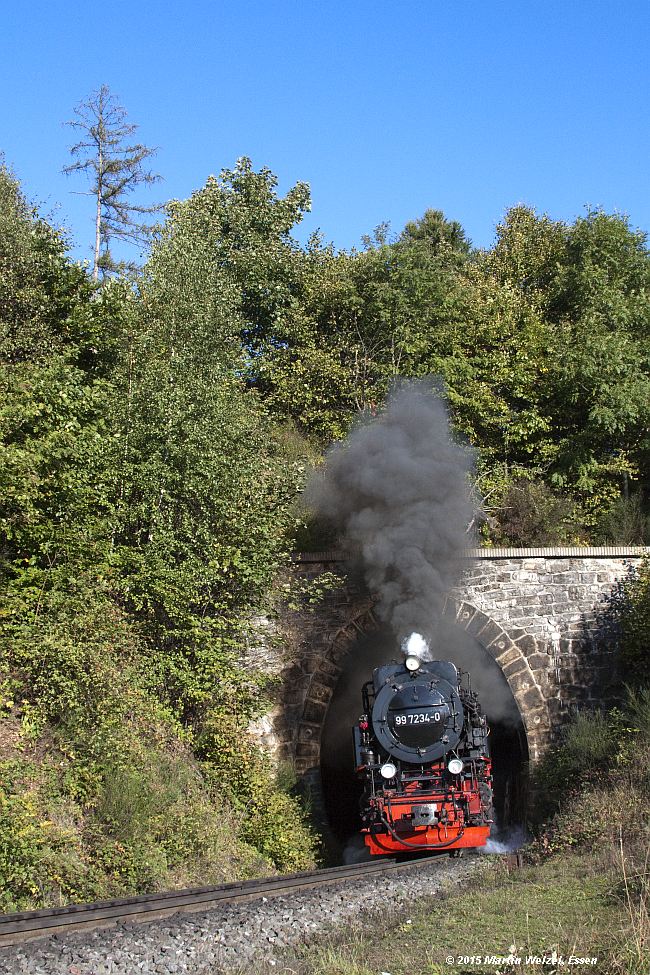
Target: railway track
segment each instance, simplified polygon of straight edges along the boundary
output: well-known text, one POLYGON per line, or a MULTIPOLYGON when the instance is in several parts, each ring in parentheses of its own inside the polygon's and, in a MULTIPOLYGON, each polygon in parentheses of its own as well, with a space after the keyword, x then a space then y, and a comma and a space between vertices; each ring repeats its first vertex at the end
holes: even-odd
POLYGON ((123 923, 142 922, 181 913, 199 912, 239 902, 285 895, 355 879, 366 879, 370 876, 412 868, 415 864, 424 865, 440 859, 434 856, 401 862, 394 859, 331 868, 213 886, 116 899, 106 901, 4 915, 0 915, 0 948, 84 929, 89 930, 123 923))

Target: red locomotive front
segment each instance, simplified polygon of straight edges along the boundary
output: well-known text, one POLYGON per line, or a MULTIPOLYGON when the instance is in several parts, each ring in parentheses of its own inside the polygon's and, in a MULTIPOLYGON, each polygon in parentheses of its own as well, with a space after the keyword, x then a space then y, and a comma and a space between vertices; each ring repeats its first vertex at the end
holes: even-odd
POLYGON ((356 771, 364 782, 361 810, 362 832, 369 851, 376 855, 423 851, 454 851, 485 845, 489 837, 492 818, 492 783, 488 744, 489 730, 475 693, 470 690, 468 675, 461 675, 453 663, 446 661, 424 661, 410 654, 403 663, 378 667, 363 689, 364 714, 353 731, 356 771))

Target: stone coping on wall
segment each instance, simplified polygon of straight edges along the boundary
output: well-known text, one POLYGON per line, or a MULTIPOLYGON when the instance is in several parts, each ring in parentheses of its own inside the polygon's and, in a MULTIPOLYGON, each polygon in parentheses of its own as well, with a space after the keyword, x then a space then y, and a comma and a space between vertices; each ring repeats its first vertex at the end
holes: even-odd
MULTIPOLYGON (((471 548, 463 550, 461 558, 475 560, 479 559, 490 560, 520 558, 618 558, 639 558, 650 554, 650 546, 574 546, 564 547, 499 548, 495 547, 471 548)), ((336 550, 319 552, 308 552, 294 553, 293 560, 300 563, 345 562, 351 558, 353 553, 336 550)))

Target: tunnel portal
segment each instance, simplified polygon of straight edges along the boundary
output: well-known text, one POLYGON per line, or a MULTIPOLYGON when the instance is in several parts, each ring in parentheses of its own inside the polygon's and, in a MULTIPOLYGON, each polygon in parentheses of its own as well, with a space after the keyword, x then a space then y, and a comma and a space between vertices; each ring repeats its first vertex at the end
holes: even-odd
MULTIPOLYGON (((498 817, 504 823, 520 821, 526 806, 526 764, 535 765, 559 733, 574 707, 602 707, 616 700, 621 687, 613 642, 601 638, 603 603, 650 549, 616 547, 597 549, 473 549, 465 551, 462 581, 448 596, 442 614, 449 625, 465 632, 467 646, 479 645, 493 677, 493 687, 507 687, 516 705, 516 717, 503 718, 500 710, 494 713, 491 687, 486 694, 473 672, 472 677, 492 726, 491 743, 494 759, 498 817)), ((381 658, 399 657, 399 650, 381 630, 375 614, 375 598, 366 587, 359 566, 349 554, 334 551, 297 555, 293 570, 297 578, 311 582, 332 573, 321 602, 287 610, 281 619, 292 654, 290 663, 280 662, 263 639, 259 649, 264 670, 270 658, 283 683, 269 734, 269 747, 292 764, 304 789, 310 793, 316 820, 332 824, 331 831, 345 837, 356 814, 356 784, 351 774, 350 734, 361 708, 361 687, 381 658), (351 660, 366 661, 365 673, 359 674, 351 660)))
MULTIPOLYGON (((602 636, 602 605, 650 548, 610 548, 504 549, 468 549, 462 556, 464 564, 461 584, 448 595, 443 615, 477 641, 501 671, 514 697, 522 723, 518 726, 517 743, 534 766, 557 735, 575 707, 604 707, 616 700, 621 687, 614 645, 602 636)), ((293 574, 309 582, 343 572, 338 586, 329 584, 320 603, 286 611, 287 643, 294 650, 290 664, 283 665, 266 644, 261 647, 263 670, 270 662, 282 676, 282 690, 273 726, 271 746, 292 764, 315 794, 320 787, 321 740, 330 702, 352 646, 366 633, 379 629, 374 613, 375 598, 366 588, 358 565, 349 554, 335 551, 299 554, 294 561, 293 574)), ((493 717, 493 743, 496 754, 501 747, 498 741, 510 739, 506 752, 517 750, 509 725, 502 733, 493 717)))

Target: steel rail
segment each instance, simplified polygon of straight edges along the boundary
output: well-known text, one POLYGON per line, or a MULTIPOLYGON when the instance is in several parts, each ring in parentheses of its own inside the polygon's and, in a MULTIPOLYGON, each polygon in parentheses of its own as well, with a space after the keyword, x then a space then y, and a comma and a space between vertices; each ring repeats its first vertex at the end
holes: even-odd
POLYGON ((386 858, 379 862, 369 862, 218 885, 159 893, 10 914, 0 915, 0 948, 81 929, 89 930, 124 923, 148 921, 178 913, 190 913, 245 901, 290 894, 305 890, 408 868, 440 861, 440 857, 430 856, 408 861, 386 858))

